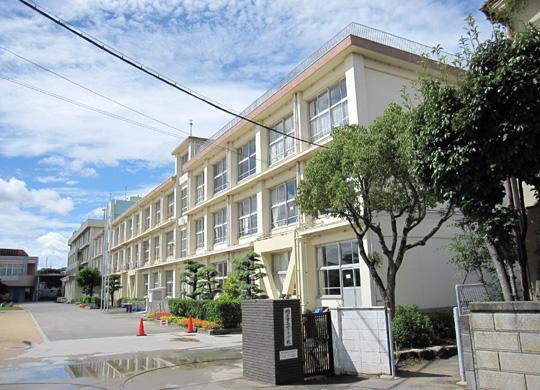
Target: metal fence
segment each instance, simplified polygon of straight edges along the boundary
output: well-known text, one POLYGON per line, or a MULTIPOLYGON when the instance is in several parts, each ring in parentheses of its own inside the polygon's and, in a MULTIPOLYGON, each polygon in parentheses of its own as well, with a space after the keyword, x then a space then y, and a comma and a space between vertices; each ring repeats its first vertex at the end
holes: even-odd
POLYGON ((312 313, 302 315, 304 366, 304 377, 319 375, 330 375, 334 374, 334 367, 332 343, 332 330, 330 312, 323 313, 312 313))
POLYGON ((460 315, 470 314, 470 303, 475 302, 484 301, 489 299, 489 294, 487 289, 485 285, 481 283, 474 284, 459 284, 455 286, 456 299, 459 316, 460 315))
MULTIPOLYGON (((347 26, 328 41, 294 68, 274 86, 257 99, 241 112, 242 116, 247 117, 264 102, 297 76, 335 47, 342 41, 350 35, 365 39, 414 54, 421 56, 425 56, 432 59, 437 59, 433 53, 433 48, 419 43, 390 33, 353 22, 347 26)), ((242 120, 236 116, 204 143, 199 150, 200 153, 209 147, 221 136, 242 120)), ((449 63, 455 60, 455 56, 449 53, 441 52, 442 56, 449 63)))

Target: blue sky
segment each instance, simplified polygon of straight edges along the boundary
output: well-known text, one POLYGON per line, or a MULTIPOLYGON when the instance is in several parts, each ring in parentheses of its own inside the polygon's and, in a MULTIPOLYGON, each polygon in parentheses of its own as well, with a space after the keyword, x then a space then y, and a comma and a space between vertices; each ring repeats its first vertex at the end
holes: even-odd
MULTIPOLYGON (((483 2, 477 1, 303 0, 293 2, 284 0, 215 0, 211 1, 191 0, 86 0, 40 0, 38 4, 117 49, 170 77, 239 111, 269 88, 304 58, 352 21, 380 29, 432 46, 440 44, 449 51, 455 51, 468 13, 474 13, 486 39, 491 29, 478 10, 483 2)), ((41 265, 63 266, 67 258, 67 240, 75 228, 86 218, 99 216, 108 197, 146 193, 173 173, 172 149, 181 141, 182 135, 172 136, 154 132, 92 112, 0 79, 0 247, 17 247, 41 257, 41 265)), ((230 118, 130 68, 34 13, 15 0, 0 1, 0 45, 135 109, 185 131, 191 118, 194 122, 194 135, 209 136, 223 126, 230 118)), ((8 77, 127 118, 169 131, 170 129, 87 92, 0 49, 0 77, 8 77)))

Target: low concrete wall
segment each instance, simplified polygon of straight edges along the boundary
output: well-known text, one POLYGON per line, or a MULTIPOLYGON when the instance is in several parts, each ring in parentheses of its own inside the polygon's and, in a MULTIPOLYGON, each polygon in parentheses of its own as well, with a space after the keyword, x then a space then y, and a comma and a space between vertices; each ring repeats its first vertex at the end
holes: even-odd
POLYGON ((347 374, 351 375, 368 374, 391 374, 391 364, 386 315, 385 309, 381 307, 373 308, 337 308, 331 310, 333 333, 334 364, 336 374, 347 374))
POLYGON ((469 326, 472 345, 472 365, 475 375, 475 380, 468 380, 469 388, 486 389, 500 389, 525 390, 540 389, 540 302, 488 302, 486 303, 472 303, 469 319, 469 326))

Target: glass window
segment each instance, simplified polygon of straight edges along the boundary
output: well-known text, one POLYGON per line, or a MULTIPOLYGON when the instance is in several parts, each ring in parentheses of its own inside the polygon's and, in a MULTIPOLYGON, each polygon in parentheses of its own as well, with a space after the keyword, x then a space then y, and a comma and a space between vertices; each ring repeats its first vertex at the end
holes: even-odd
POLYGON ((133 268, 132 259, 132 247, 128 247, 126 250, 126 261, 128 269, 132 269, 133 268))
POLYGON ((150 228, 151 216, 150 212, 150 208, 149 207, 144 210, 144 218, 145 222, 144 229, 147 230, 150 228))
POLYGON ((139 232, 140 226, 140 215, 137 213, 135 217, 135 220, 134 233, 136 236, 139 232))
POLYGON ((340 126, 348 123, 348 117, 347 94, 345 80, 342 80, 326 90, 309 103, 310 127, 310 136, 312 140, 317 140, 331 133, 332 128, 340 126))
POLYGON ((140 258, 140 253, 139 246, 137 243, 135 246, 135 252, 134 259, 135 265, 134 263, 135 268, 139 267, 140 263, 139 264, 140 258))
POLYGON ((159 274, 158 272, 154 272, 153 275, 153 288, 159 288, 160 286, 160 279, 159 274))
POLYGON ((146 272, 146 274, 143 274, 144 293, 145 298, 147 295, 148 297, 149 283, 149 276, 146 272))
POLYGON ((228 209, 224 208, 213 214, 213 218, 214 228, 213 226, 214 234, 214 243, 222 243, 226 241, 227 233, 227 210, 228 209))
POLYGON ((187 234, 186 230, 181 230, 180 233, 180 257, 183 258, 187 256, 187 234))
POLYGON ((144 263, 148 262, 149 261, 150 245, 150 240, 147 240, 143 242, 143 257, 144 263))
POLYGON ((330 244, 318 247, 316 251, 319 274, 319 283, 322 295, 340 295, 343 287, 356 287, 360 286, 360 273, 359 268, 358 245, 357 240, 349 240, 341 242, 330 244))
POLYGON ((252 234, 257 232, 257 213, 256 196, 252 196, 238 203, 239 217, 239 235, 240 237, 252 234))
POLYGON ((154 237, 154 260, 156 261, 160 260, 161 257, 160 252, 160 239, 161 237, 159 235, 154 237))
POLYGON ((175 201, 174 192, 171 192, 171 193, 167 195, 167 218, 170 218, 174 216, 174 211, 175 201))
POLYGON ((182 175, 185 171, 185 166, 189 159, 188 157, 188 153, 183 154, 185 155, 180 156, 180 168, 182 175))
POLYGON ((237 149, 238 161, 238 180, 241 180, 255 173, 256 169, 256 148, 255 139, 252 139, 244 145, 237 149))
POLYGON ((286 183, 280 185, 271 190, 271 209, 272 227, 288 225, 296 222, 298 215, 298 209, 295 202, 296 192, 296 180, 294 179, 286 183))
POLYGON ((204 172, 201 172, 200 174, 195 177, 196 193, 196 198, 195 203, 197 204, 205 200, 205 189, 204 176, 204 172))
POLYGON ((174 275, 173 270, 170 270, 166 271, 166 296, 169 297, 173 297, 174 289, 174 275))
POLYGON ((196 241, 196 247, 197 249, 205 247, 204 246, 204 236, 205 232, 204 227, 204 217, 195 221, 196 241))
POLYGON ((214 179, 214 193, 219 192, 227 188, 227 168, 226 159, 224 159, 213 165, 214 179))
POLYGON ((218 273, 215 279, 219 286, 222 287, 224 279, 226 278, 228 271, 227 263, 226 261, 224 262, 215 263, 212 265, 214 265, 218 273))
POLYGON ((161 202, 159 199, 158 201, 154 203, 154 213, 155 217, 154 224, 155 226, 160 224, 161 222, 161 202))
POLYGON ((166 233, 167 249, 167 257, 174 257, 174 231, 172 230, 166 233))
POLYGON ((180 199, 181 213, 182 214, 184 214, 188 209, 188 192, 187 187, 185 187, 181 189, 180 199))
POLYGON ((289 136, 294 136, 295 131, 294 129, 293 116, 291 115, 272 127, 282 133, 289 135, 287 136, 273 131, 269 131, 269 151, 270 165, 294 153, 295 149, 295 139, 289 136))
POLYGON ((279 253, 272 254, 272 273, 274 282, 277 290, 280 296, 282 293, 283 287, 287 272, 289 261, 290 256, 290 252, 283 252, 279 253))

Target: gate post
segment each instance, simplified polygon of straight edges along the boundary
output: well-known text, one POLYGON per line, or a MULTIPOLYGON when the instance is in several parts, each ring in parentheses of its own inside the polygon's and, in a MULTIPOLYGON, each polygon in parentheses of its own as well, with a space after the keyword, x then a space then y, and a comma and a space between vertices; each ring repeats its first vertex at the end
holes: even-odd
POLYGON ((300 300, 266 300, 252 300, 242 302, 243 364, 243 376, 247 378, 277 385, 298 383, 303 381, 303 361, 300 300))

